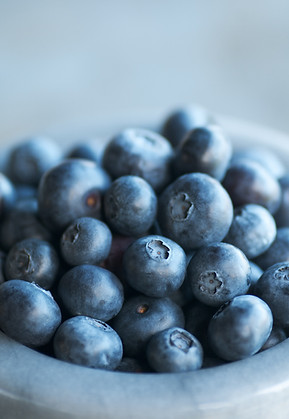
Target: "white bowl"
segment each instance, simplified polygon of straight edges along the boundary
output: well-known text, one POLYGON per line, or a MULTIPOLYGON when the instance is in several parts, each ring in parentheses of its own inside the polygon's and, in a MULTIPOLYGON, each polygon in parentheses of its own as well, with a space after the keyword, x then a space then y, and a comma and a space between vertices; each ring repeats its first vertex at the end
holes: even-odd
MULTIPOLYGON (((70 418, 99 419, 198 419, 255 418, 259 415, 263 419, 287 419, 289 408, 289 339, 273 348, 247 359, 219 366, 188 373, 168 374, 136 374, 95 370, 63 362, 32 350, 12 340, 0 332, 0 417, 7 419, 66 419, 70 418)), ((219 121, 231 137, 236 147, 255 144, 269 146, 278 152, 286 162, 289 156, 289 137, 276 131, 241 122, 232 118, 218 117, 219 121)), ((118 127, 116 123, 112 128, 102 130, 101 135, 110 134, 118 127)))

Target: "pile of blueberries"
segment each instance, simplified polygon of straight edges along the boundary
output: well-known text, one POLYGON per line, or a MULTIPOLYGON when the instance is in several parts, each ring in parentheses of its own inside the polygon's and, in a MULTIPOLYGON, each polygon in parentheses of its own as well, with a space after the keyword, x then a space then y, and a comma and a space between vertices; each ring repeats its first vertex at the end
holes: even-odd
POLYGON ((231 140, 207 110, 194 106, 178 110, 168 115, 158 132, 146 129, 128 128, 118 133, 101 149, 96 141, 82 141, 66 152, 50 139, 44 138, 27 139, 13 147, 7 155, 0 178, 0 328, 5 334, 23 344, 64 361, 94 368, 133 372, 184 372, 242 359, 273 346, 287 338, 289 323, 289 175, 279 157, 267 149, 254 147, 233 152, 231 140))

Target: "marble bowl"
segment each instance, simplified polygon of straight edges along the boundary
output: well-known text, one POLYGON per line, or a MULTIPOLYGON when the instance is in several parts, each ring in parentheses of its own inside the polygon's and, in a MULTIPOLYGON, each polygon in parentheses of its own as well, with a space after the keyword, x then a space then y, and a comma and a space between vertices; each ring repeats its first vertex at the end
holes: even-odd
MULTIPOLYGON (((260 417, 267 419, 274 417, 280 419, 288 417, 289 405, 289 339, 271 349, 244 360, 188 373, 170 374, 136 374, 96 370, 66 363, 36 352, 12 340, 0 332, 0 417, 7 419, 67 419, 72 418, 93 419, 193 419, 224 419, 239 418, 246 419, 260 417)), ((231 137, 236 147, 255 144, 269 146, 278 152, 285 162, 289 157, 289 136, 275 131, 226 117, 218 117, 220 122, 231 137)), ((106 132, 103 128, 102 135, 106 132)))

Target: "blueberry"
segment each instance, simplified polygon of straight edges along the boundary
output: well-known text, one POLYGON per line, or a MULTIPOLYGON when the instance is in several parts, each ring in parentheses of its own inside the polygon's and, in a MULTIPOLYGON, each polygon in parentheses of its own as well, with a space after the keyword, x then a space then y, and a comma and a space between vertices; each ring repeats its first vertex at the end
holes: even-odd
POLYGON ((38 192, 39 215, 47 227, 54 231, 63 230, 70 223, 77 218, 84 216, 88 216, 96 218, 101 218, 101 205, 102 195, 110 184, 110 179, 106 172, 93 162, 87 160, 75 159, 71 159, 65 161, 54 167, 43 175, 40 182, 38 192))
POLYGON ((224 243, 217 243, 211 245, 205 246, 199 249, 192 258, 188 266, 187 272, 188 280, 190 281, 193 293, 196 298, 205 304, 217 307, 238 295, 244 294, 248 291, 250 284, 250 276, 251 272, 250 265, 248 260, 241 250, 232 245, 224 243))
POLYGON ((190 173, 182 176, 169 185, 160 196, 159 203, 158 219, 163 235, 168 237, 180 244, 186 251, 198 248, 204 245, 222 240, 228 232, 233 218, 233 207, 230 197, 220 183, 215 179, 206 174, 200 173, 190 173))
POLYGON ((42 137, 36 137, 27 139, 16 145, 11 151, 7 163, 9 174, 12 179, 15 183, 18 183, 36 186, 38 183, 43 173, 61 161, 62 157, 62 152, 59 146, 51 139, 42 137))
POLYGON ((253 204, 248 204, 246 205, 235 208, 234 213, 234 218, 227 236, 224 240, 228 243, 232 244, 241 249, 249 259, 254 258, 265 252, 272 244, 276 236, 276 224, 274 219, 267 209, 259 205, 253 204))
POLYGON ((144 357, 147 343, 152 336, 156 333, 171 327, 184 327, 184 315, 181 308, 168 298, 154 298, 140 295, 131 298, 125 302, 122 309, 118 315, 113 319, 112 326, 121 337, 123 344, 125 356, 131 357, 140 356, 144 357))
POLYGON ((239 159, 233 162, 227 171, 223 181, 223 185, 230 195, 234 205, 239 206, 251 203, 261 205, 268 209, 273 214, 276 212, 280 204, 281 196, 281 188, 276 178, 271 175, 260 163, 247 159, 239 159))
POLYGON ((210 322, 208 330, 209 339, 212 347, 216 354, 223 359, 229 361, 239 360, 253 355, 259 351, 268 338, 271 332, 273 323, 273 319, 271 311, 267 304, 258 297, 251 295, 243 295, 236 297, 221 307, 213 317, 210 322))
POLYGON ((197 127, 206 125, 213 120, 213 119, 206 109, 198 105, 192 105, 185 107, 181 108, 174 111, 168 115, 166 119, 163 123, 161 130, 163 136, 169 140, 174 147, 178 146, 178 145, 187 133, 189 131, 197 127))
POLYGON ((169 142, 162 136, 152 131, 143 129, 127 129, 114 136, 104 150, 103 159, 103 166, 114 179, 126 175, 135 175, 143 178, 157 191, 161 190, 170 180, 170 166, 173 155, 173 151, 169 142))
POLYGON ((33 347, 38 347, 47 344, 53 336, 61 321, 61 312, 56 302, 52 297, 50 292, 43 289, 36 284, 27 282, 22 280, 15 280, 5 282, 0 285, 0 328, 10 337, 25 345, 33 347))
POLYGON ((120 310, 123 304, 124 298, 122 285, 116 276, 112 273, 100 267, 91 265, 79 265, 67 271, 61 279, 58 286, 58 294, 64 306, 71 316, 82 315, 92 317, 99 320, 107 321, 113 318, 120 310))
POLYGON ((232 160, 234 162, 240 159, 245 159, 252 160, 260 164, 277 179, 281 177, 285 174, 286 169, 283 163, 277 154, 272 150, 263 146, 252 146, 247 148, 242 149, 234 153, 232 160))
POLYGON ((289 227, 278 228, 277 231, 276 238, 268 249, 268 250, 263 253, 253 261, 258 265, 264 270, 277 263, 287 261, 289 260, 289 227))
POLYGON ((89 217, 81 217, 72 222, 63 233, 60 242, 60 250, 63 257, 66 262, 71 265, 92 264, 98 264, 107 258, 110 251, 112 239, 112 235, 107 225, 100 220, 89 217))
POLYGON ((232 153, 232 147, 231 143, 218 125, 211 125, 204 127, 199 127, 192 130, 187 133, 176 150, 176 155, 174 161, 174 169, 176 176, 192 172, 199 172, 206 173, 220 181, 222 180, 229 165, 232 153))
POLYGON ((151 235, 140 238, 132 243, 125 252, 123 262, 126 282, 134 289, 146 295, 153 297, 163 297, 168 296, 178 289, 183 283, 186 271, 186 255, 182 248, 175 242, 162 236, 155 235, 151 235))
POLYGON ((180 372, 193 371, 201 368, 203 359, 203 350, 201 344, 194 336, 184 329, 177 327, 173 327, 160 332, 154 335, 150 340, 147 346, 147 351, 146 351, 148 362, 155 371, 160 372, 180 372))
POLYGON ((123 176, 115 180, 105 194, 104 199, 104 208, 105 218, 110 227, 116 232, 120 234, 137 237, 146 233, 154 223, 157 212, 157 198, 155 193, 151 186, 143 179, 137 176, 127 175, 129 176, 123 176))
POLYGON ((67 320, 61 324, 56 333, 53 341, 55 356, 64 361, 88 367, 110 370, 114 370, 119 364, 122 358, 122 344, 120 339, 116 332, 107 324, 99 320, 84 316, 77 316, 67 320))
POLYGON ((59 264, 59 258, 57 253, 53 246, 48 242, 38 239, 30 238, 16 243, 10 250, 7 256, 5 266, 5 274, 7 280, 21 279, 30 282, 34 282, 45 289, 50 289, 54 283, 58 274, 59 264))
POLYGON ((50 231, 43 225, 38 216, 38 209, 37 200, 34 198, 28 198, 26 199, 18 200, 11 210, 4 216, 0 224, 0 239, 1 247, 8 252, 12 246, 18 242, 30 238, 35 238, 46 241, 50 241, 53 239, 50 231))
POLYGON ((255 285, 254 289, 254 293, 268 304, 272 311, 275 320, 283 327, 289 327, 289 306, 288 302, 289 286, 289 261, 285 262, 277 263, 267 269, 259 279, 255 285))
POLYGON ((96 163, 100 164, 101 160, 102 148, 99 141, 97 140, 83 140, 82 142, 77 144, 69 150, 69 152, 67 156, 69 158, 77 158, 90 160, 95 162, 96 163))

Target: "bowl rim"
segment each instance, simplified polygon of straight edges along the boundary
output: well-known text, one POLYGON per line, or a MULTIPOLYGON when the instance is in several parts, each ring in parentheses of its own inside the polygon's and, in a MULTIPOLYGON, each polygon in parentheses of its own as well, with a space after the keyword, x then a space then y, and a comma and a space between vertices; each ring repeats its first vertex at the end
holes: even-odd
MULTIPOLYGON (((12 419, 23 417, 50 419, 79 418, 128 419, 137 417, 141 419, 150 418, 182 419, 193 418, 237 418, 254 418, 261 413, 264 418, 285 418, 289 407, 289 356, 289 339, 270 349, 243 360, 219 366, 186 373, 156 374, 152 373, 136 374, 111 371, 95 370, 80 366, 66 363, 37 352, 16 342, 0 332, 0 405, 3 417, 12 419)), ((281 132, 229 117, 217 115, 217 120, 232 139, 237 148, 252 144, 261 145, 274 149, 283 159, 289 157, 289 136, 281 132)), ((124 124, 114 124, 115 128, 124 124)), ((143 122, 141 126, 149 126, 143 122)))

